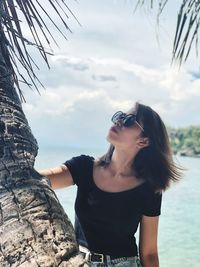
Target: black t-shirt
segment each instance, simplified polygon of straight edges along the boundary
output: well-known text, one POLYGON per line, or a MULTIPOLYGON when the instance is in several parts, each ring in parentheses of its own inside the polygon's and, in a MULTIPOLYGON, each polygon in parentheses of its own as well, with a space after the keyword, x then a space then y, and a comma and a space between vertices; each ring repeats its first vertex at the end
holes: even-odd
POLYGON ((94 157, 87 155, 79 155, 81 156, 74 157, 64 163, 68 168, 72 176, 74 182, 77 186, 77 194, 75 204, 75 211, 76 215, 75 224, 75 230, 77 241, 80 244, 88 247, 92 251, 99 253, 121 257, 138 255, 138 250, 135 237, 134 236, 140 222, 142 215, 151 216, 156 216, 160 215, 162 194, 154 192, 150 185, 146 182, 132 189, 121 192, 106 192, 97 187, 93 179, 93 171, 94 157))

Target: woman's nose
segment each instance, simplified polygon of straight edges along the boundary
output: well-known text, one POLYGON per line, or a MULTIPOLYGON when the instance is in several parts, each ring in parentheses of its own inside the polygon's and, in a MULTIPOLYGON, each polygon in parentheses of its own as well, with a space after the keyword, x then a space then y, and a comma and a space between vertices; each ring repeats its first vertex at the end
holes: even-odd
POLYGON ((122 125, 122 120, 118 120, 115 124, 117 126, 121 127, 122 125))

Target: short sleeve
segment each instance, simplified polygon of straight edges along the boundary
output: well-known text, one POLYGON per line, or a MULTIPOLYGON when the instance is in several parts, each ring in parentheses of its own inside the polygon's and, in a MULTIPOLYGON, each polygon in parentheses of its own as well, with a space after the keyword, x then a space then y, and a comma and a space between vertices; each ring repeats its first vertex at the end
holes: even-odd
POLYGON ((88 176, 90 171, 90 164, 94 158, 88 155, 81 154, 80 156, 73 157, 63 163, 69 170, 72 176, 74 184, 76 184, 77 186, 85 179, 81 179, 84 177, 82 176, 88 176))
POLYGON ((149 192, 147 196, 146 194, 143 204, 143 215, 150 216, 157 216, 161 214, 161 207, 162 197, 162 193, 156 192, 158 193, 153 192, 149 192))

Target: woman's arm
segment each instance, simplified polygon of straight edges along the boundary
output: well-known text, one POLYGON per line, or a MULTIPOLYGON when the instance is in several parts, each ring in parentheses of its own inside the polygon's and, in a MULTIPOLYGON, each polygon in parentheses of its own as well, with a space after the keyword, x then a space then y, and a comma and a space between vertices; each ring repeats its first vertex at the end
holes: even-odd
POLYGON ((51 185, 53 189, 57 189, 67 187, 74 184, 73 179, 69 170, 66 165, 62 165, 52 168, 40 170, 38 171, 41 175, 46 176, 48 177, 51 183, 51 185))
POLYGON ((159 267, 159 262, 157 246, 158 225, 159 220, 159 216, 149 217, 151 216, 144 216, 143 214, 140 224, 139 245, 139 253, 141 262, 143 267, 159 267))

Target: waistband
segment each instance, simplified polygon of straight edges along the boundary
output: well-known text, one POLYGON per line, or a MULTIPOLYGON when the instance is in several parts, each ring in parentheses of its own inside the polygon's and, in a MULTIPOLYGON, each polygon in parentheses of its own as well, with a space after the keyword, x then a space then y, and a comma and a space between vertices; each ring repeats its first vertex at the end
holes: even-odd
POLYGON ((138 256, 134 256, 124 257, 109 255, 98 253, 91 251, 87 248, 80 245, 79 244, 79 249, 82 254, 84 254, 84 258, 88 261, 94 263, 106 263, 111 261, 117 263, 124 260, 131 260, 136 263, 139 261, 139 257, 138 256))

